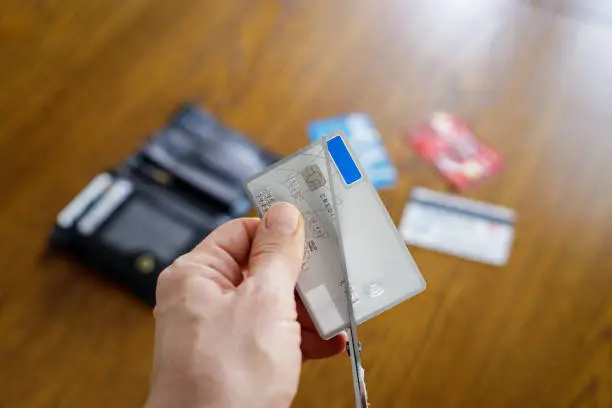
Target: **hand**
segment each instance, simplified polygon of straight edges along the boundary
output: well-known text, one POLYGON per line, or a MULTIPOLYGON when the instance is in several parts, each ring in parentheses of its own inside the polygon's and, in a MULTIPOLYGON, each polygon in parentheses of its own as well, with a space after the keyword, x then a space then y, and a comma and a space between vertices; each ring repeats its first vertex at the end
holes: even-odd
POLYGON ((327 341, 320 339, 301 301, 296 302, 294 292, 304 250, 304 230, 302 218, 297 208, 282 202, 270 208, 261 222, 257 219, 237 219, 222 225, 189 253, 180 257, 159 276, 157 291, 154 373, 147 408, 176 407, 188 408, 289 407, 297 390, 302 359, 326 357, 343 352, 346 338, 339 336, 327 341))

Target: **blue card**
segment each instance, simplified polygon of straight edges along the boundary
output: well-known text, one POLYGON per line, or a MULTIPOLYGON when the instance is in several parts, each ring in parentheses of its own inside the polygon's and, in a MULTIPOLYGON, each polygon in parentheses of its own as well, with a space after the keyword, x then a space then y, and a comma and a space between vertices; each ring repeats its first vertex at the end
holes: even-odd
POLYGON ((398 177, 396 169, 390 160, 379 134, 370 116, 366 114, 352 114, 314 121, 309 124, 308 129, 308 134, 311 141, 316 141, 327 135, 336 131, 342 131, 346 136, 352 149, 365 170, 373 185, 378 189, 388 188, 395 185, 398 177))

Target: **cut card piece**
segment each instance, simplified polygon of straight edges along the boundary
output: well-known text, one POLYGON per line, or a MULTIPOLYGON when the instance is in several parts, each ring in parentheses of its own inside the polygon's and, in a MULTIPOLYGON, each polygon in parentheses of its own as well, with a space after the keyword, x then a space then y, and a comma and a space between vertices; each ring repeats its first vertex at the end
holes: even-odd
POLYGON ((439 112, 433 114, 430 120, 413 131, 408 135, 409 141, 415 151, 423 158, 434 165, 447 181, 458 190, 462 190, 471 187, 500 172, 503 167, 501 156, 494 150, 480 141, 476 137, 466 124, 457 118, 446 113, 439 112))
POLYGON ((411 200, 405 207, 399 228, 406 243, 472 260, 499 266, 507 264, 514 237, 514 230, 516 215, 514 211, 508 208, 442 193, 422 188, 415 188, 411 195, 411 200))

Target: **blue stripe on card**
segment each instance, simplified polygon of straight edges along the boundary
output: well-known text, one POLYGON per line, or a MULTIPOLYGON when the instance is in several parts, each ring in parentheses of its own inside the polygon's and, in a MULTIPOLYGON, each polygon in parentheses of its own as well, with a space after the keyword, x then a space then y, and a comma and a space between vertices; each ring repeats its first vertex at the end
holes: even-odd
POLYGON ((492 214, 488 214, 483 212, 474 211, 467 209, 456 207, 438 202, 430 201, 431 200, 415 199, 413 197, 412 202, 418 204, 425 206, 436 208, 448 212, 455 213, 475 218, 482 219, 488 221, 511 226, 515 223, 513 219, 509 218, 496 216, 492 214))
POLYGON ((327 141, 327 145, 329 153, 335 164, 346 185, 350 185, 362 179, 362 175, 358 167, 352 157, 344 141, 341 136, 335 136, 328 140, 327 141))

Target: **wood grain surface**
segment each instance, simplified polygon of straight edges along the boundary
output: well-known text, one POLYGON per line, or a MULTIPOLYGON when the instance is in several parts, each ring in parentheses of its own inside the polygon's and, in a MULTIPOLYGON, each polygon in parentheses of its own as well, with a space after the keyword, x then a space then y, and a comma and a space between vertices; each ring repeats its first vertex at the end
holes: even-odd
MULTIPOLYGON (((152 311, 82 265, 46 254, 46 240, 57 213, 95 174, 122 161, 184 101, 197 100, 221 119, 271 149, 286 155, 307 144, 304 128, 310 120, 354 111, 371 113, 402 176, 397 187, 381 194, 396 222, 412 186, 447 189, 433 169, 416 159, 404 140, 405 130, 423 120, 432 110, 447 109, 465 118, 482 138, 501 151, 507 160, 507 172, 465 195, 516 208, 518 213, 517 235, 509 266, 496 268, 418 249, 411 250, 429 284, 426 292, 359 327, 372 407, 515 407, 612 408, 612 187, 610 165, 612 152, 612 7, 608 0, 436 0, 232 1, 1 0, 0 31, 0 408, 57 407, 141 407, 146 397, 152 353, 152 311)), ((353 402, 349 361, 343 356, 305 364, 295 407, 352 407, 353 402)))

